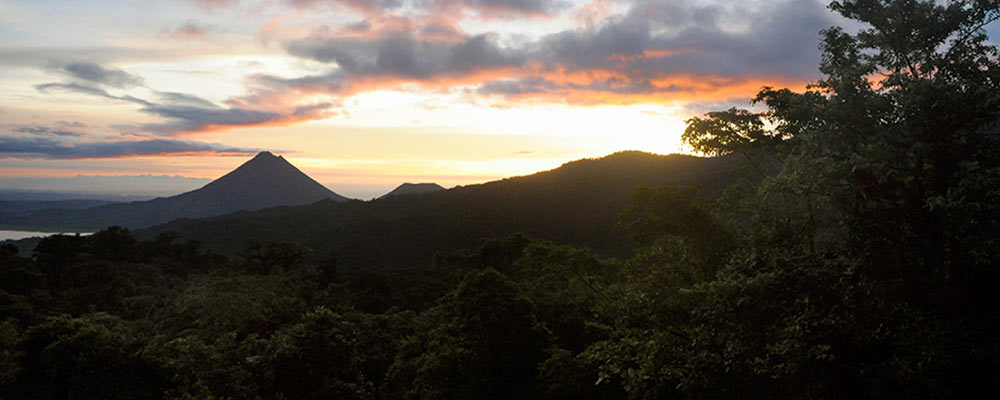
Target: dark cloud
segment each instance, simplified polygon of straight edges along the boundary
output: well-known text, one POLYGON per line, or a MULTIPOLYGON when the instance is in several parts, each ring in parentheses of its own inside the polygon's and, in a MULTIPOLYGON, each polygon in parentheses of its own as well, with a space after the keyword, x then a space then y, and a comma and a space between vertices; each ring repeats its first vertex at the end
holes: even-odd
POLYGON ((342 93, 355 89, 352 83, 372 78, 402 78, 416 80, 427 80, 460 76, 497 69, 522 67, 526 59, 522 52, 503 48, 497 43, 495 35, 485 35, 469 36, 457 43, 418 40, 411 36, 399 35, 381 39, 336 39, 324 40, 310 39, 288 44, 289 52, 300 57, 336 64, 338 68, 330 73, 289 79, 266 75, 258 75, 252 79, 265 91, 290 89, 329 93, 342 93))
POLYGON ((550 0, 465 0, 465 3, 471 5, 505 9, 529 12, 551 13, 568 8, 570 4, 566 1, 550 0))
MULTIPOLYGON (((840 22, 817 0, 770 0, 751 2, 706 4, 693 0, 635 0, 624 14, 593 20, 589 25, 530 40, 517 36, 502 37, 494 34, 469 35, 463 32, 454 18, 468 17, 471 8, 486 16, 513 10, 527 14, 550 13, 566 8, 562 0, 413 0, 400 9, 399 0, 281 0, 295 7, 344 7, 367 12, 365 20, 342 29, 313 29, 308 37, 283 43, 289 54, 328 65, 327 71, 298 77, 261 74, 249 77, 246 95, 217 104, 189 93, 155 92, 148 100, 122 93, 126 89, 144 85, 142 78, 118 68, 87 62, 62 63, 49 68, 68 77, 62 82, 36 84, 38 91, 67 91, 136 104, 141 112, 164 119, 160 122, 136 126, 140 131, 162 135, 305 120, 327 116, 336 103, 297 104, 298 100, 317 93, 340 97, 363 91, 414 83, 427 87, 465 85, 476 88, 466 93, 507 98, 535 96, 569 102, 619 102, 629 98, 651 101, 676 98, 701 100, 704 93, 713 93, 705 99, 716 101, 746 97, 756 87, 780 78, 792 83, 814 80, 819 56, 817 31, 840 22), (454 6, 457 12, 433 8, 454 6), (721 90, 727 87, 738 87, 739 92, 721 90)), ((191 20, 174 31, 188 30, 195 35, 206 28, 191 20)), ((203 1, 213 7, 235 5, 238 1, 203 1)))
POLYGON ((541 78, 523 78, 521 79, 508 79, 489 81, 483 83, 478 87, 477 92, 481 94, 520 95, 525 94, 546 92, 555 85, 541 78))
POLYGON ((339 104, 327 103, 317 103, 319 104, 301 105, 295 107, 292 113, 295 117, 307 119, 314 118, 316 115, 326 113, 331 108, 339 106, 339 104))
MULTIPOLYGON (((9 66, 29 68, 34 68, 52 64, 52 60, 101 60, 105 62, 131 62, 137 60, 148 62, 161 61, 168 62, 175 61, 179 57, 183 58, 198 55, 214 55, 214 49, 209 47, 202 48, 179 46, 166 47, 158 46, 140 46, 130 47, 108 46, 74 47, 59 44, 37 45, 8 42, 0 42, 0 66, 9 66)), ((52 66, 57 70, 60 63, 52 66)))
MULTIPOLYGON (((308 38, 286 43, 286 50, 294 56, 336 65, 329 73, 289 79, 263 75, 255 78, 255 82, 272 90, 300 90, 338 94, 383 82, 393 86, 401 81, 428 82, 467 79, 480 86, 477 93, 499 95, 543 94, 564 91, 587 91, 614 94, 697 93, 705 90, 750 80, 780 78, 789 81, 809 81, 815 79, 815 66, 819 62, 818 31, 838 22, 822 3, 814 0, 773 1, 761 4, 756 8, 742 4, 728 6, 706 5, 691 1, 658 0, 636 2, 625 15, 609 18, 599 25, 547 35, 536 41, 502 45, 493 35, 458 36, 459 41, 432 41, 420 39, 420 28, 391 35, 356 38, 308 38)), ((477 4, 502 3, 527 9, 529 3, 480 0, 477 4)))
POLYGON ((641 54, 644 50, 659 47, 656 42, 657 38, 651 34, 647 24, 633 25, 618 22, 605 25, 595 30, 573 31, 567 31, 546 36, 532 46, 532 57, 547 64, 564 66, 572 70, 616 67, 613 60, 608 59, 616 55, 634 55, 641 54))
MULTIPOLYGON (((411 0, 406 5, 419 13, 453 12, 463 10, 470 10, 478 12, 481 17, 492 18, 492 17, 505 18, 534 14, 539 15, 551 15, 571 7, 571 2, 564 0, 411 0)), ((321 7, 328 8, 333 7, 350 9, 376 15, 388 11, 400 9, 404 4, 402 0, 285 0, 286 4, 299 9, 317 9, 321 7)))
POLYGON ((55 121, 60 125, 69 127, 80 128, 85 128, 88 126, 87 125, 79 121, 67 121, 62 120, 58 121, 55 121))
POLYGON ((79 137, 85 135, 82 133, 39 125, 17 125, 11 128, 14 132, 25 133, 35 135, 51 135, 67 137, 79 137))
POLYGON ((109 99, 134 103, 146 106, 154 104, 145 100, 129 95, 116 96, 111 94, 105 90, 97 87, 74 83, 47 83, 43 84, 34 85, 35 89, 46 94, 51 89, 57 89, 95 96, 102 97, 109 99))
POLYGON ((184 105, 158 104, 152 104, 140 109, 142 112, 166 118, 168 122, 162 123, 146 124, 142 126, 143 130, 163 135, 203 131, 213 128, 247 126, 258 125, 281 120, 284 116, 275 112, 251 110, 238 108, 212 108, 184 105))
POLYGON ((78 61, 66 63, 55 63, 50 65, 50 69, 75 79, 121 89, 144 85, 144 81, 140 76, 132 74, 117 68, 106 68, 95 63, 87 61, 78 61))
MULTIPOLYGON (((438 12, 442 10, 449 12, 465 9, 478 11, 482 17, 497 17, 504 18, 528 14, 551 15, 572 7, 572 2, 565 0, 411 0, 405 4, 419 13, 438 12)), ((402 8, 404 4, 404 0, 283 0, 279 2, 298 9, 317 10, 327 8, 349 9, 362 12, 372 16, 402 8)), ((210 9, 239 5, 239 0, 194 0, 198 3, 210 9)))
POLYGON ((371 30, 372 26, 371 22, 367 20, 362 20, 357 22, 346 25, 345 28, 347 31, 356 32, 366 32, 371 30))
POLYGON ((836 22, 821 3, 811 0, 793 0, 765 9, 751 10, 738 8, 726 9, 714 6, 697 6, 693 3, 657 1, 637 3, 625 16, 592 29, 563 32, 545 37, 535 45, 533 58, 550 65, 559 65, 570 70, 585 69, 620 70, 635 78, 681 74, 723 76, 776 75, 811 78, 819 59, 818 32, 836 22), (748 26, 738 29, 726 25, 736 20, 750 21, 748 26))
POLYGON ((694 87, 686 87, 674 84, 663 86, 657 86, 646 80, 632 80, 611 77, 601 80, 592 80, 586 83, 564 82, 557 82, 540 78, 531 78, 490 81, 483 83, 475 91, 480 94, 519 95, 525 95, 557 92, 561 90, 600 92, 619 94, 638 94, 660 92, 671 92, 694 91, 694 87))
POLYGON ((615 94, 630 93, 698 93, 699 84, 650 82, 697 78, 722 79, 718 86, 751 78, 783 78, 791 80, 815 80, 815 66, 819 62, 818 32, 836 22, 820 3, 810 0, 796 0, 765 10, 725 9, 713 6, 700 7, 684 2, 639 2, 624 16, 590 29, 568 31, 547 36, 532 45, 528 59, 545 66, 545 70, 560 70, 568 73, 594 71, 612 72, 618 79, 595 77, 587 84, 546 80, 532 77, 486 82, 480 86, 480 93, 507 94, 549 93, 564 90, 585 90, 615 94), (732 13, 750 14, 750 25, 737 29, 726 25, 726 21, 736 20, 732 13))
POLYGON ((289 79, 263 74, 253 75, 250 80, 256 84, 257 88, 251 91, 250 95, 244 97, 242 101, 252 104, 259 103, 261 98, 265 98, 271 95, 276 91, 295 90, 301 90, 334 94, 345 93, 349 88, 349 79, 346 74, 340 71, 335 71, 327 74, 307 76, 289 79))
POLYGON ((221 145, 220 144, 175 140, 157 139, 134 141, 97 142, 78 142, 68 143, 44 137, 16 137, 0 135, 0 157, 36 159, 72 159, 95 158, 109 158, 135 156, 170 155, 197 153, 240 154, 254 154, 260 150, 221 145))
POLYGON ((536 15, 553 15, 572 6, 569 1, 561 0, 431 0, 416 2, 424 8, 449 9, 467 9, 477 11, 480 17, 491 18, 507 18, 536 15))
MULTIPOLYGON (((135 97, 127 94, 117 95, 93 84, 72 82, 68 83, 46 83, 33 86, 38 90, 44 93, 54 89, 62 90, 119 101, 129 102, 142 106, 138 111, 163 118, 166 122, 145 124, 134 128, 160 135, 169 135, 204 131, 214 129, 224 129, 230 127, 250 126, 315 118, 325 113, 326 109, 335 106, 330 103, 320 103, 305 105, 289 106, 287 110, 276 111, 246 108, 238 106, 222 107, 200 97, 186 93, 154 91, 158 101, 151 101, 135 97)), ((89 69, 95 71, 115 71, 116 69, 97 66, 89 69)))
POLYGON ((162 102, 170 104, 192 106, 206 108, 219 108, 219 106, 209 101, 193 95, 176 92, 156 92, 157 95, 162 102))
POLYGON ((462 38, 463 34, 460 29, 456 25, 448 23, 444 23, 441 21, 432 21, 422 26, 419 30, 419 35, 426 37, 457 38, 462 38))

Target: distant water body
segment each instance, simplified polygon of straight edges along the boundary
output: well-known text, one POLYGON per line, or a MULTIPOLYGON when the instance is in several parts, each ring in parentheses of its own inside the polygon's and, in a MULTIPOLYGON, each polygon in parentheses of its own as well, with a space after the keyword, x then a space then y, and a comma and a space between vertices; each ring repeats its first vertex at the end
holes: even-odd
MULTIPOLYGON (((77 233, 73 232, 46 232, 24 231, 4 230, 0 230, 0 241, 7 240, 18 240, 33 237, 44 237, 62 233, 72 235, 77 233)), ((86 233, 80 233, 80 235, 86 235, 91 234, 88 232, 86 233)))

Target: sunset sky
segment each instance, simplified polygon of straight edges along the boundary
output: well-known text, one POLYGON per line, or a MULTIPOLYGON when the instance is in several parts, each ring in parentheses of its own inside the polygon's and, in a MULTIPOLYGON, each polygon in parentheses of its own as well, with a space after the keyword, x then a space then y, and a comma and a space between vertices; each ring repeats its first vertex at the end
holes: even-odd
MULTIPOLYGON (((547 170, 571 160, 631 149, 668 153, 685 151, 678 142, 686 118, 711 110, 742 106, 763 85, 798 88, 818 78, 818 30, 846 23, 826 9, 826 2, 807 0, 704 1, 700 0, 198 0, 22 1, 0 0, 0 189, 22 188, 63 190, 73 176, 133 176, 126 180, 173 181, 165 192, 192 189, 231 170, 262 149, 281 154, 312 177, 344 196, 369 199, 403 182, 436 182, 446 187, 547 170)), ((140 188, 126 183, 101 190, 129 193, 140 188)))

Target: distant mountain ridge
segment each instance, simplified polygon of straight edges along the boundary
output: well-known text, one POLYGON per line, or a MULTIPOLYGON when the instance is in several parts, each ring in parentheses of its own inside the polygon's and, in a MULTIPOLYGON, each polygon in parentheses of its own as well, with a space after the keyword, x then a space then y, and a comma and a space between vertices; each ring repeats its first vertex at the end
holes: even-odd
POLYGON ((418 194, 430 193, 447 189, 435 183, 404 183, 391 191, 379 197, 379 199, 389 198, 394 196, 418 194))
POLYGON ((197 239, 207 248, 231 255, 242 249, 248 240, 292 242, 311 248, 314 258, 326 260, 336 259, 338 265, 389 268, 430 263, 436 252, 475 247, 481 239, 500 237, 520 232, 559 243, 590 247, 602 255, 621 256, 632 254, 635 244, 628 233, 617 229, 618 216, 626 207, 628 192, 640 185, 654 186, 696 184, 708 195, 717 194, 735 178, 733 170, 741 163, 737 157, 705 158, 682 155, 665 156, 632 151, 616 153, 602 158, 573 161, 553 170, 476 185, 471 185, 414 196, 391 196, 373 202, 351 201, 344 202, 322 201, 299 207, 283 207, 195 220, 180 220, 135 232, 139 237, 152 238, 161 232, 174 231, 184 240, 197 239))
POLYGON ((200 218, 222 215, 243 210, 256 210, 270 207, 302 205, 325 199, 340 202, 347 200, 317 182, 299 170, 282 157, 265 151, 260 153, 234 170, 198 189, 174 196, 143 201, 107 205, 85 209, 52 209, 40 210, 19 216, 10 221, 0 221, 0 226, 27 229, 67 229, 94 230, 114 225, 136 228, 160 224, 179 218, 200 218))

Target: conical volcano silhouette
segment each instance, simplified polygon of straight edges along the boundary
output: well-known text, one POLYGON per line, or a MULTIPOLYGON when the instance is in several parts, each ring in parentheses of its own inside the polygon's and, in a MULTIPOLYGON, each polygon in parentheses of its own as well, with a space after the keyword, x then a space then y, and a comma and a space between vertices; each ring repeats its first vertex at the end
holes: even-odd
POLYGON ((282 157, 266 152, 261 152, 234 170, 199 189, 174 196, 146 201, 106 205, 83 210, 55 209, 44 210, 19 217, 24 221, 11 221, 11 225, 38 228, 92 230, 114 225, 135 228, 150 226, 181 218, 198 218, 222 215, 244 210, 255 210, 269 207, 302 205, 325 199, 329 199, 340 202, 346 199, 323 186, 296 168, 282 157))
POLYGON ((220 208, 232 211, 241 210, 251 210, 282 205, 301 205, 328 198, 341 202, 346 199, 323 186, 299 170, 282 157, 266 151, 258 154, 253 158, 227 174, 197 190, 180 195, 175 197, 191 197, 214 203, 220 208))

